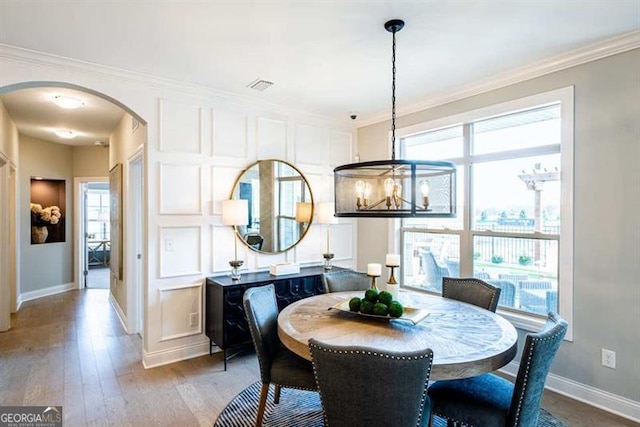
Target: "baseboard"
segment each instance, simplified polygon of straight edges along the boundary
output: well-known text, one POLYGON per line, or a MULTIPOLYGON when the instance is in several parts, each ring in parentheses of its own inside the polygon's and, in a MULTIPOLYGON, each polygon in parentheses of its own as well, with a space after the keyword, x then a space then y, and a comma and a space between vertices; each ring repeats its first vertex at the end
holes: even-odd
POLYGON ((19 309, 23 302, 57 294, 69 291, 75 289, 75 284, 72 282, 67 284, 58 285, 38 290, 21 293, 18 299, 18 303, 17 305, 19 309))
POLYGON ((18 295, 16 302, 16 308, 15 313, 17 313, 20 309, 22 305, 23 301, 22 294, 18 295))
POLYGON ((209 354, 209 349, 210 345, 208 340, 198 343, 172 348, 171 349, 148 353, 143 350, 143 366, 147 369, 164 365, 209 354))
POLYGON ((126 316, 122 310, 118 303, 115 299, 112 293, 110 291, 109 296, 109 301, 114 309, 121 324, 125 332, 125 333, 129 334, 129 332, 127 328, 127 320, 126 316))
MULTIPOLYGON (((550 373, 547 377, 545 388, 570 398, 587 404, 636 422, 640 422, 640 403, 593 387, 588 386, 570 379, 550 373)), ((517 375, 519 364, 515 362, 511 362, 499 371, 514 377, 517 375)))

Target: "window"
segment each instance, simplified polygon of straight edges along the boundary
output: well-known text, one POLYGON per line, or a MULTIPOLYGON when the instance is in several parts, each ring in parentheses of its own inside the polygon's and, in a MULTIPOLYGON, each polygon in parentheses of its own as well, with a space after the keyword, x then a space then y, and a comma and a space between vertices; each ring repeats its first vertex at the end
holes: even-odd
POLYGON ((87 190, 87 232, 89 240, 106 241, 110 240, 110 220, 109 189, 99 189, 91 188, 87 190))
POLYGON ((498 309, 519 327, 535 329, 540 327, 548 311, 556 311, 571 319, 573 283, 570 261, 572 257, 573 91, 571 87, 474 111, 453 117, 399 130, 400 157, 411 159, 449 160, 457 165, 457 217, 450 219, 428 218, 411 218, 399 220, 401 253, 403 258, 402 283, 407 286, 438 293, 442 292, 442 276, 480 278, 502 289, 498 309))

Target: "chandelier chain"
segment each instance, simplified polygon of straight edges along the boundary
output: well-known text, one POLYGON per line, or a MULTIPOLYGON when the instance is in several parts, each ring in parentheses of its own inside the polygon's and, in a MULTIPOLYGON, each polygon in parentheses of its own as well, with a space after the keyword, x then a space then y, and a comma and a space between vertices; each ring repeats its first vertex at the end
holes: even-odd
POLYGON ((395 96, 396 88, 396 30, 392 31, 392 32, 392 40, 393 38, 392 46, 392 161, 395 161, 395 129, 396 107, 396 94, 395 96))

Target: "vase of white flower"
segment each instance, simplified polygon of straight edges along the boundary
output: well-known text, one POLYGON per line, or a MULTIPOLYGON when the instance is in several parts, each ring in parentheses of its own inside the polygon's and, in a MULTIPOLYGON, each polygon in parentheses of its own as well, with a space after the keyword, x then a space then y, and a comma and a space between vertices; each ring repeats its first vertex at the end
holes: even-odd
POLYGON ((52 206, 44 208, 39 204, 30 203, 31 217, 32 243, 36 244, 45 243, 49 233, 48 225, 55 225, 59 223, 61 216, 61 212, 59 206, 52 206))
POLYGON ((47 226, 32 226, 31 231, 32 238, 32 242, 38 244, 45 243, 48 236, 48 231, 47 226))

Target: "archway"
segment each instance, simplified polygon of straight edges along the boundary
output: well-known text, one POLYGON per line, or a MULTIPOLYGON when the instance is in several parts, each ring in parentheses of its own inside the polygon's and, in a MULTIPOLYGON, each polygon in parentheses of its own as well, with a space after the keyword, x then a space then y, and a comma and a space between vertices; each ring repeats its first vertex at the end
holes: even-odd
MULTIPOLYGON (((78 221, 77 208, 71 209, 71 200, 76 204, 78 199, 76 193, 75 184, 76 170, 71 173, 72 178, 67 177, 69 212, 73 223, 73 233, 68 233, 70 250, 68 258, 73 258, 72 262, 66 262, 73 265, 72 281, 62 281, 59 285, 43 291, 31 292, 21 292, 23 279, 20 274, 15 275, 15 280, 2 280, 0 286, 0 301, 9 301, 11 307, 19 308, 25 294, 31 299, 71 289, 68 285, 78 288, 81 281, 80 269, 81 261, 79 254, 83 253, 79 247, 83 239, 79 238, 79 230, 75 223, 78 221)), ((143 146, 146 146, 146 121, 130 108, 111 96, 89 88, 71 83, 55 81, 28 81, 0 87, 0 99, 6 98, 20 94, 22 90, 53 89, 59 89, 63 91, 75 91, 91 97, 99 98, 102 102, 110 104, 122 111, 123 120, 130 118, 137 128, 145 128, 143 146)), ((13 266, 16 271, 20 272, 22 260, 26 258, 24 252, 30 250, 29 243, 24 243, 24 233, 16 229, 14 239, 6 235, 5 228, 0 228, 0 241, 13 242, 7 253, 10 255, 5 264, 13 266)), ((19 179, 14 180, 14 190, 17 194, 18 200, 16 206, 5 214, 18 225, 22 217, 22 224, 19 228, 23 229, 29 221, 28 212, 24 212, 25 200, 29 200, 29 185, 23 185, 27 182, 22 175, 22 185, 18 185, 19 179)), ((127 327, 130 319, 139 319, 143 301, 137 300, 127 302, 128 295, 137 295, 143 293, 135 291, 128 292, 120 298, 125 298, 124 303, 119 303, 126 311, 116 309, 123 323, 129 332, 137 332, 143 327, 139 324, 133 331, 127 327)), ((109 149, 107 156, 109 165, 117 163, 127 164, 127 159, 115 158, 113 153, 119 154, 123 150, 109 149)), ((0 205, 9 206, 9 193, 3 191, 0 197, 0 205)), ((11 310, 0 310, 2 318, 0 324, 8 323, 11 310)), ((102 145, 106 146, 113 141, 109 136, 105 141, 101 141, 102 145)), ((144 159, 144 149, 137 154, 144 159)), ((131 249, 127 246, 123 248, 125 254, 131 249)), ((143 207, 139 214, 143 217, 145 213, 143 207)), ((142 287, 142 280, 135 286, 142 287)), ((23 138, 19 129, 19 139, 23 138)), ((135 276, 144 276, 135 272, 135 276)), ((126 191, 121 197, 126 197, 126 191)), ((86 172, 80 176, 87 176, 86 172)), ((130 130, 132 126, 126 125, 130 130)), ((52 140, 44 141, 57 142, 52 140)))

